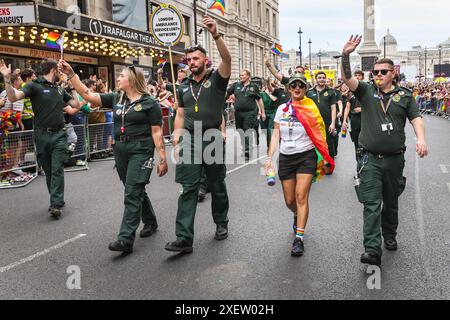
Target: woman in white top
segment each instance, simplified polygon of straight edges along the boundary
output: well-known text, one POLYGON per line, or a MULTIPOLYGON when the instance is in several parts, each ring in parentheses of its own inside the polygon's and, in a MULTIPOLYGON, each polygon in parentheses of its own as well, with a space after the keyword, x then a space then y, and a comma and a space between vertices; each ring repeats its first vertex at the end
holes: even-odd
MULTIPOLYGON (((315 175, 317 167, 317 154, 313 143, 302 124, 298 120, 291 104, 283 104, 278 109, 274 120, 275 124, 271 142, 268 154, 269 158, 266 164, 266 170, 273 168, 272 160, 274 152, 279 145, 280 149, 279 166, 278 174, 282 183, 284 196, 286 205, 294 214, 294 230, 296 236, 291 253, 292 256, 302 256, 304 249, 304 232, 307 222, 309 211, 308 198, 313 179, 315 175)), ((308 85, 306 78, 301 73, 295 73, 289 80, 289 90, 293 104, 298 103, 305 97, 308 85)))

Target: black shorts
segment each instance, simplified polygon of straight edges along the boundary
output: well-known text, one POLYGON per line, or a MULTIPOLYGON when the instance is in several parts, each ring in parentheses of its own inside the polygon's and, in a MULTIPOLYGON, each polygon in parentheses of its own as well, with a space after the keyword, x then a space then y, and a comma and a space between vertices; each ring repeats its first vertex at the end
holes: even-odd
POLYGON ((278 172, 280 180, 286 180, 295 179, 297 174, 309 174, 316 175, 317 163, 318 158, 315 149, 308 150, 309 151, 292 155, 286 155, 280 154, 279 161, 279 167, 278 172))

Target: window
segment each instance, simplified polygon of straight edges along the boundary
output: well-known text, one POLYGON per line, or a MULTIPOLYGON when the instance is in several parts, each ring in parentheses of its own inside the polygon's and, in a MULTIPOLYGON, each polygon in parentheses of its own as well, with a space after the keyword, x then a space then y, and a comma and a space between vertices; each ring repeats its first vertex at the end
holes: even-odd
POLYGON ((184 34, 188 36, 190 35, 190 17, 183 15, 184 21, 184 34))
POLYGON ((88 10, 86 0, 77 0, 77 4, 79 9, 80 9, 80 13, 85 14, 87 14, 87 8, 88 10))
POLYGON ((55 0, 43 0, 43 4, 49 5, 51 6, 55 6, 55 0))
POLYGON ((240 0, 236 0, 235 3, 236 11, 239 17, 240 15, 241 17, 241 11, 240 0))
POLYGON ((243 42, 240 38, 238 41, 239 53, 239 73, 243 68, 244 70, 243 59, 244 53, 243 46, 243 42))
POLYGON ((257 21, 260 27, 261 26, 263 25, 262 18, 262 9, 261 2, 258 1, 257 4, 257 21))
POLYGON ((254 44, 250 44, 250 57, 249 64, 250 64, 249 68, 253 76, 255 75, 255 49, 254 44))
POLYGON ((270 13, 269 9, 266 9, 266 21, 265 21, 267 28, 266 30, 269 31, 270 29, 270 13))
POLYGON ((277 36, 277 18, 276 14, 273 14, 273 34, 276 38, 277 36))
POLYGON ((247 17, 249 22, 251 23, 253 22, 252 13, 252 2, 251 0, 247 0, 247 17))
POLYGON ((260 58, 262 69, 262 75, 264 79, 266 75, 265 69, 267 69, 264 66, 264 49, 260 47, 260 58))

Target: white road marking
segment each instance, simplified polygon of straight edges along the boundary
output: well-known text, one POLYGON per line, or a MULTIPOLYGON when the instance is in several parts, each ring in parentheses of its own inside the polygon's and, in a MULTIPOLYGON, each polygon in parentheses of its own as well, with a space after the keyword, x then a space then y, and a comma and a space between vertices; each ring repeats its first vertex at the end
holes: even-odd
POLYGON ((445 165, 440 165, 440 166, 442 173, 443 173, 447 174, 448 172, 447 166, 445 165))
POLYGON ((79 235, 71 239, 67 240, 49 248, 39 252, 26 258, 22 259, 7 266, 3 267, 0 268, 0 273, 2 273, 10 270, 18 266, 31 261, 39 257, 47 254, 53 251, 63 247, 80 239, 87 236, 86 234, 79 234, 79 235))
POLYGON ((227 172, 227 175, 237 171, 243 168, 248 166, 249 165, 256 163, 261 160, 267 157, 267 155, 262 157, 261 157, 257 159, 250 161, 247 163, 243 165, 231 170, 227 172))

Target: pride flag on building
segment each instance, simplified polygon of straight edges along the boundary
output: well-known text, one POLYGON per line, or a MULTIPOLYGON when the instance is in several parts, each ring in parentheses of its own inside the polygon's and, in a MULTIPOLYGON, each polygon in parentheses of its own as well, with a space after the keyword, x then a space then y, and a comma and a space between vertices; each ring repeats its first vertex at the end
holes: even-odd
POLYGON ((222 14, 224 17, 225 11, 225 0, 213 0, 208 7, 209 10, 219 10, 222 14))
POLYGON ((282 46, 280 44, 276 44, 276 42, 273 47, 271 49, 272 53, 273 53, 278 56, 280 56, 283 51, 282 46))

